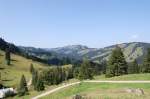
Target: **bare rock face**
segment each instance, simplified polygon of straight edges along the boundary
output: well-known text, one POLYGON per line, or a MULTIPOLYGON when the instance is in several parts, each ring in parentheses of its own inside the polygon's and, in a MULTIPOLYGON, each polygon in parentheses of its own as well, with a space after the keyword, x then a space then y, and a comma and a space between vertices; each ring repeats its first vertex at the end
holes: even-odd
POLYGON ((139 95, 144 95, 144 90, 139 88, 137 89, 126 89, 127 94, 128 93, 131 93, 139 95))

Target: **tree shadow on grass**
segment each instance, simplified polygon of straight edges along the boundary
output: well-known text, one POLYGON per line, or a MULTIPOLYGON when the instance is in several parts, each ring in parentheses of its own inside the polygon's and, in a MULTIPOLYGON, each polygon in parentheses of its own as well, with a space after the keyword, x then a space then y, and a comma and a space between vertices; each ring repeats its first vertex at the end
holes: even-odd
POLYGON ((11 79, 4 79, 1 81, 9 82, 10 81, 14 81, 11 79))
POLYGON ((12 59, 11 60, 11 61, 18 62, 18 60, 12 59))
POLYGON ((4 70, 5 68, 4 67, 0 67, 0 70, 4 70))

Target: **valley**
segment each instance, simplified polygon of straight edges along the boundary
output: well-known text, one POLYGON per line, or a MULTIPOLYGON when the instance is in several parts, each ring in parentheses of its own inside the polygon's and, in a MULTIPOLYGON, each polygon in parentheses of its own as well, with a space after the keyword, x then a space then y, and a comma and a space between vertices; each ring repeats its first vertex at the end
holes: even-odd
MULTIPOLYGON (((35 98, 36 99, 59 99, 63 96, 63 99, 71 99, 74 95, 79 94, 93 99, 104 98, 108 98, 113 99, 117 97, 121 97, 125 95, 126 99, 137 97, 137 94, 130 94, 126 93, 124 89, 129 88, 141 88, 146 94, 140 96, 140 98, 149 99, 149 94, 148 94, 150 90, 148 85, 149 85, 148 81, 150 80, 149 76, 150 76, 149 72, 142 72, 142 68, 143 68, 141 63, 147 53, 146 49, 148 49, 149 45, 148 43, 127 43, 106 47, 102 49, 94 48, 89 48, 85 46, 77 45, 70 46, 60 48, 50 49, 46 49, 30 47, 18 47, 15 45, 13 46, 14 50, 11 54, 10 66, 6 64, 6 53, 5 49, 9 43, 6 42, 4 46, 0 51, 0 65, 1 81, 3 86, 13 88, 18 91, 20 79, 23 74, 26 79, 27 86, 29 94, 21 96, 22 98, 27 99, 37 97, 40 93, 43 97, 35 98), (106 61, 109 61, 109 57, 112 57, 111 52, 113 53, 116 49, 115 46, 119 46, 122 50, 125 56, 125 60, 128 62, 127 66, 135 66, 129 63, 136 59, 140 67, 138 67, 138 73, 132 74, 132 69, 131 74, 119 75, 121 76, 108 77, 105 75, 106 69, 107 64, 102 63, 106 61), (42 88, 38 92, 33 84, 33 80, 36 72, 37 71, 39 76, 43 79, 42 81, 44 85, 44 91, 42 88), (88 73, 85 76, 84 72, 87 69, 88 73), (133 60, 129 57, 133 55, 133 60), (88 70, 88 66, 93 69, 88 70), (106 57, 102 55, 107 53, 106 57), (83 59, 87 57, 88 61, 83 59), (101 61, 95 61, 97 58, 101 61), (30 69, 32 64, 32 70, 30 69), (122 81, 124 83, 118 83, 122 81), (49 92, 49 91, 53 93, 45 93, 49 92), (118 95, 114 95, 115 92, 118 95), (98 57, 96 58, 91 58, 93 57, 98 57), (83 71, 80 73, 81 69, 83 71), (53 92, 56 88, 57 90, 53 92), (42 95, 42 94, 46 94, 47 95, 42 95), (102 58, 98 56, 102 56, 102 58), (53 62, 54 60, 55 58, 55 62, 53 62), (93 55, 99 55, 97 56, 93 55), (77 83, 80 82, 80 84, 77 83)), ((8 97, 8 99, 20 99, 20 96, 17 95, 12 97, 8 97)), ((130 67, 129 69, 133 68, 130 67)), ((12 48, 9 49, 12 50, 12 48)))

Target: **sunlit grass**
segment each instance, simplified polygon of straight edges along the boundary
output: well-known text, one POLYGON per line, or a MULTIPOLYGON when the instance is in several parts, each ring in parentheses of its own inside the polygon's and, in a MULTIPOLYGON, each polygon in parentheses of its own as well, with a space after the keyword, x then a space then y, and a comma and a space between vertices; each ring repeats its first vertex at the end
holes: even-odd
POLYGON ((46 96, 40 99, 72 99, 72 95, 73 96, 76 94, 80 94, 84 96, 91 97, 90 99, 106 99, 104 98, 111 99, 116 99, 114 98, 120 99, 122 96, 122 99, 146 99, 150 98, 150 84, 114 84, 98 83, 100 84, 96 83, 84 83, 77 85, 69 87, 70 88, 66 88, 59 91, 48 96, 46 96), (124 90, 128 88, 140 88, 144 89, 145 93, 145 95, 137 96, 139 95, 132 94, 125 92, 126 91, 124 90))
POLYGON ((150 80, 150 73, 146 73, 148 74, 132 74, 120 76, 118 76, 110 78, 105 78, 105 75, 97 76, 94 77, 95 80, 150 80))

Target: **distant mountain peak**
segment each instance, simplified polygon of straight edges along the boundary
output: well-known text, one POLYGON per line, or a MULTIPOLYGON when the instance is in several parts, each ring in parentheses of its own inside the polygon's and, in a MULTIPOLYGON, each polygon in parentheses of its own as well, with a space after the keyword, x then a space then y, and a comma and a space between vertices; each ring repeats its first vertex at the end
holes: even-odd
POLYGON ((63 48, 67 48, 74 49, 88 49, 88 47, 84 45, 66 45, 68 46, 64 46, 63 48))

